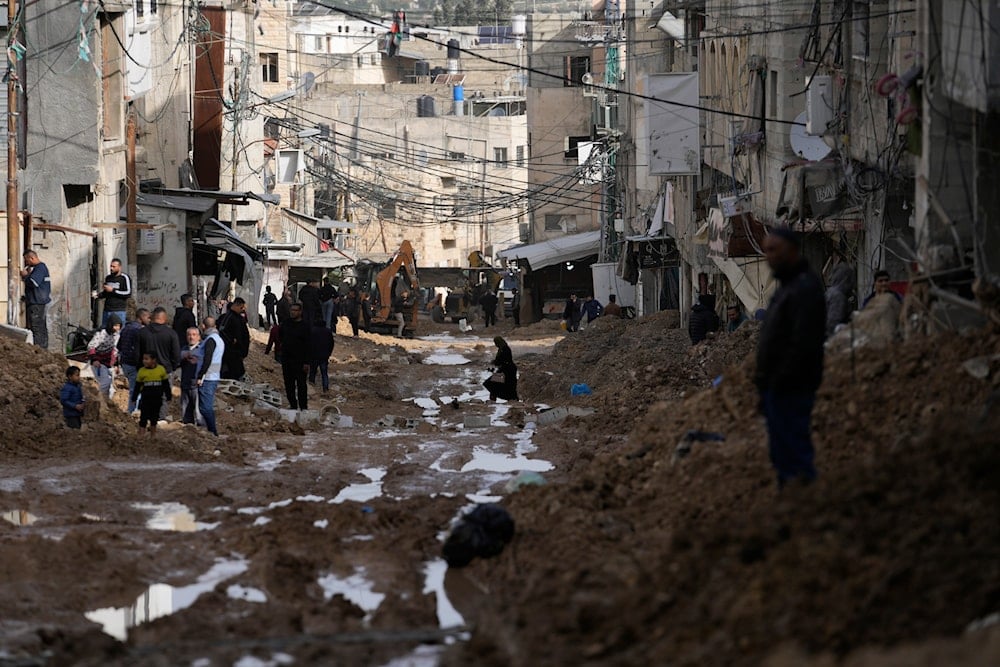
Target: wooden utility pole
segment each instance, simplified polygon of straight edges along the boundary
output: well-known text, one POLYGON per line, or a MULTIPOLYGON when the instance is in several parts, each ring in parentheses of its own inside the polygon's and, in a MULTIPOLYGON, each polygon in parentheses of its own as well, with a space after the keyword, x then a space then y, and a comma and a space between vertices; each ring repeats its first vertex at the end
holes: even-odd
POLYGON ((136 144, 137 124, 135 114, 130 111, 127 118, 126 131, 126 218, 126 244, 128 268, 135 275, 137 263, 138 245, 137 208, 137 196, 138 186, 136 172, 136 144))
MULTIPOLYGON (((8 107, 7 128, 7 180, 6 203, 7 233, 8 299, 7 323, 15 326, 19 325, 20 248, 20 239, 18 217, 18 192, 17 171, 18 167, 17 144, 17 80, 15 63, 8 63, 7 102, 8 107)), ((8 22, 8 30, 16 34, 16 0, 8 0, 7 14, 8 22)))

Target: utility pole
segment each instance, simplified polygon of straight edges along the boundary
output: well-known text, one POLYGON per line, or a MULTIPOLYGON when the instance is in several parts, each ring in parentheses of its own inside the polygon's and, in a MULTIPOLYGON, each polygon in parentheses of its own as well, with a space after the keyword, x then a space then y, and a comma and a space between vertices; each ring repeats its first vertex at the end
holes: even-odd
POLYGON ((126 226, 126 246, 128 266, 131 271, 136 272, 138 248, 137 209, 137 192, 138 186, 136 172, 136 144, 137 124, 135 114, 130 110, 127 118, 126 131, 126 226))
MULTIPOLYGON (((7 323, 14 326, 19 325, 19 286, 20 282, 19 263, 18 183, 17 178, 18 161, 17 148, 17 80, 15 63, 8 63, 7 102, 8 107, 7 128, 7 186, 6 197, 7 241, 8 291, 8 304, 7 323)), ((7 15, 9 31, 16 33, 16 0, 8 0, 7 15)))

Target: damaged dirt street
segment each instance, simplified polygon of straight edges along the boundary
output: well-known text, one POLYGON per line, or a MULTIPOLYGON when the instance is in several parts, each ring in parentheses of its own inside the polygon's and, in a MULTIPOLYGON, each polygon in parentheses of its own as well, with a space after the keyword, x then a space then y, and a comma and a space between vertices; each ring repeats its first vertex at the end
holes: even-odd
MULTIPOLYGON (((221 400, 220 439, 171 423, 152 441, 137 441, 131 418, 104 404, 101 420, 74 434, 59 427, 53 407, 60 357, 3 341, 3 359, 27 353, 30 381, 4 360, 4 402, 11 418, 2 449, 0 560, 0 665, 499 664, 838 664, 913 664, 895 656, 954 656, 947 664, 996 664, 1000 484, 990 403, 996 366, 971 383, 965 351, 999 352, 996 333, 902 344, 889 359, 882 350, 860 350, 851 366, 832 361, 816 411, 821 478, 813 488, 776 495, 748 380, 757 330, 751 325, 692 349, 664 314, 632 322, 605 320, 567 337, 545 323, 505 332, 521 365, 521 402, 489 404, 482 386, 492 356, 489 336, 446 331, 404 341, 373 335, 338 337, 329 394, 311 393, 323 423, 296 425, 246 399, 221 400), (501 503, 517 522, 514 540, 498 557, 449 570, 441 555, 443 540, 454 521, 477 503, 501 503), (690 431, 718 432, 725 440, 690 441, 690 431), (592 395, 571 397, 573 383, 588 383, 592 395)), ((274 362, 255 340, 248 368, 254 383, 276 382, 274 362)))

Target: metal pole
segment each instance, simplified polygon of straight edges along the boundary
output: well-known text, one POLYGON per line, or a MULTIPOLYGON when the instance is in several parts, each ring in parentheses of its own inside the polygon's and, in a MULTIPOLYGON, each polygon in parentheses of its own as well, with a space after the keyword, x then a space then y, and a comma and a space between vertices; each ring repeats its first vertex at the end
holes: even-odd
POLYGON ((137 270, 138 230, 136 226, 137 222, 137 191, 138 187, 136 171, 136 145, 137 123, 134 113, 130 112, 127 118, 126 131, 126 224, 126 247, 128 267, 133 273, 137 270))
MULTIPOLYGON (((7 187, 6 196, 8 291, 7 323, 16 326, 19 322, 19 296, 20 274, 19 255, 18 190, 17 171, 18 167, 17 144, 17 81, 15 64, 8 64, 7 103, 8 107, 7 126, 7 187)), ((8 30, 16 33, 15 19, 16 15, 16 0, 8 0, 8 30)))

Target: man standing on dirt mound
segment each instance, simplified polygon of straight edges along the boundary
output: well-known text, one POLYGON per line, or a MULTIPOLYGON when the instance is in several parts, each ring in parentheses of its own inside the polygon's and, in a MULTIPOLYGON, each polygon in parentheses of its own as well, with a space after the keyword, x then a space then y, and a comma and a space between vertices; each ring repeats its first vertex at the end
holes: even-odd
POLYGON ((225 344, 222 371, 222 379, 228 379, 241 380, 245 375, 244 359, 248 356, 250 344, 250 336, 247 322, 244 315, 246 307, 245 299, 237 296, 230 305, 228 311, 219 318, 217 322, 218 332, 225 344))
POLYGON ((774 228, 765 239, 764 249, 767 261, 780 284, 772 298, 759 337, 755 383, 760 393, 760 406, 767 422, 770 458, 777 472, 779 488, 794 480, 810 483, 815 479, 814 451, 811 439, 811 414, 822 378, 826 317, 826 305, 822 280, 811 270, 801 253, 801 241, 796 233, 784 228, 774 228))

